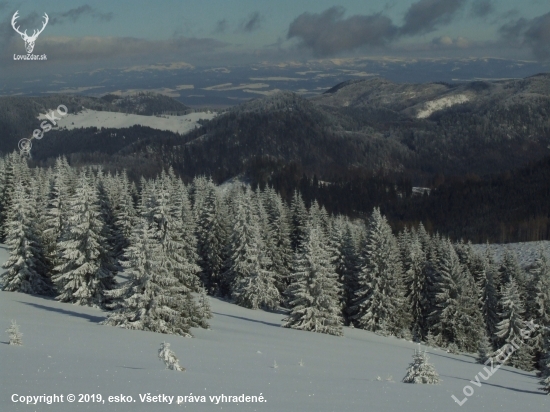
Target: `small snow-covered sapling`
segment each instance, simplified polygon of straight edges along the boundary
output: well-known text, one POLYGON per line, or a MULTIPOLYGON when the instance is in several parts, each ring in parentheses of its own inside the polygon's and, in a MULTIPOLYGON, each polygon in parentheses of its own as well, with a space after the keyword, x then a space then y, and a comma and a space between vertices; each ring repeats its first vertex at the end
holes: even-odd
POLYGON ((425 351, 419 350, 415 350, 413 357, 413 361, 407 370, 407 375, 403 379, 403 383, 426 384, 439 384, 440 382, 439 376, 433 365, 428 362, 429 357, 427 355, 425 351))
POLYGON ((170 348, 170 344, 166 342, 162 342, 161 347, 158 352, 158 356, 160 360, 164 361, 167 369, 178 371, 185 371, 185 369, 179 365, 179 361, 174 352, 170 348))
POLYGON ((17 321, 13 320, 11 322, 11 326, 6 331, 9 335, 9 344, 11 345, 22 346, 22 334, 19 330, 19 324, 18 326, 16 322, 17 321))

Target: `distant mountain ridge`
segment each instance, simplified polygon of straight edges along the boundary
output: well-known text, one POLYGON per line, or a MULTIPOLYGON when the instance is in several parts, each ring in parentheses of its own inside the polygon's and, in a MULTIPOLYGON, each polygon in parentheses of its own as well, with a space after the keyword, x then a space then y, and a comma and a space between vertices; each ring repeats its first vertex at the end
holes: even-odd
MULTIPOLYGON (((127 142, 116 142, 117 147, 93 146, 93 139, 81 147, 75 144, 73 150, 80 150, 84 153, 97 152, 136 157, 140 156, 170 158, 169 162, 186 175, 209 174, 221 181, 247 172, 251 164, 265 164, 266 173, 292 163, 298 164, 309 176, 316 174, 327 182, 345 176, 352 170, 379 171, 407 174, 417 184, 425 184, 438 175, 487 175, 517 168, 546 156, 550 142, 550 74, 540 74, 525 79, 490 82, 480 81, 458 84, 437 83, 407 84, 394 83, 381 78, 348 81, 335 86, 322 95, 307 99, 291 92, 281 92, 236 106, 183 137, 140 130, 134 140, 131 130, 126 130, 127 142)), ((12 151, 24 133, 29 133, 38 125, 34 116, 42 110, 64 104, 72 111, 83 106, 97 110, 125 111, 141 113, 157 113, 163 110, 179 110, 187 107, 166 96, 144 95, 131 98, 109 95, 99 99, 62 95, 43 98, 0 98, 0 124, 5 136, 0 144, 0 151, 12 151)), ((52 131, 48 136, 48 153, 68 154, 62 144, 57 144, 55 135, 64 131, 52 131)), ((78 133, 73 130, 71 136, 78 137, 78 133)))

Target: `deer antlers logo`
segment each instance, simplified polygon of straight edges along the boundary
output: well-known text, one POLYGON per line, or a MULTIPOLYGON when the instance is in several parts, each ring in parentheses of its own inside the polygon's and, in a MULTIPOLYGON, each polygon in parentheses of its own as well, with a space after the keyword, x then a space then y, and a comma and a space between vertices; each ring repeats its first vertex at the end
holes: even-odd
POLYGON ((17 10, 12 18, 11 24, 13 28, 17 33, 21 35, 22 38, 25 42, 25 47, 28 54, 32 53, 34 48, 36 39, 42 32, 45 28, 49 20, 48 14, 44 13, 44 20, 42 28, 39 30, 33 30, 33 35, 31 36, 27 35, 27 29, 23 33, 19 29, 20 25, 16 27, 16 21, 19 16, 17 10))

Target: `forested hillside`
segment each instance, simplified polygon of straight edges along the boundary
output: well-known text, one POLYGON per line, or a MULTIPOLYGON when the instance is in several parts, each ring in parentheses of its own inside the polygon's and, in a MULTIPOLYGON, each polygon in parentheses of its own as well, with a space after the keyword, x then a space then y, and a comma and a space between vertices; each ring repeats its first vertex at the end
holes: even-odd
MULTIPOLYGON (((221 188, 205 177, 197 177, 187 185, 169 169, 152 179, 141 179, 138 186, 130 182, 125 173, 106 174, 99 168, 72 168, 64 158, 58 158, 54 168, 29 168, 26 159, 14 153, 0 160, 1 234, 11 253, 1 277, 2 290, 51 295, 63 302, 99 307, 111 311, 104 324, 188 336, 192 327, 208 327, 209 308, 204 298, 197 299, 191 292, 221 296, 249 309, 286 307, 285 327, 341 336, 345 324, 381 334, 422 341, 454 352, 479 352, 481 364, 492 351, 517 338, 522 325, 529 320, 540 326, 550 327, 550 258, 541 252, 526 273, 510 252, 498 263, 490 252, 476 253, 470 243, 455 243, 441 235, 430 235, 422 225, 394 233, 378 207, 365 219, 352 220, 341 215, 331 215, 314 200, 308 208, 297 191, 288 204, 270 187, 258 191, 239 184, 221 188), (124 269, 125 280, 118 284, 114 277, 124 269)), ((510 365, 529 371, 538 368, 547 377, 547 330, 538 326, 532 338, 508 359, 510 365)))

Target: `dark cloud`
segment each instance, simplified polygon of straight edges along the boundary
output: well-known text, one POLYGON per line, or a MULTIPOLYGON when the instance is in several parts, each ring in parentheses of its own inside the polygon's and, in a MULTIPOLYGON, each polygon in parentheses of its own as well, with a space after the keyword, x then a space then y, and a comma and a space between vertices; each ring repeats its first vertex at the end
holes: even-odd
POLYGON ((319 14, 305 13, 297 17, 290 25, 287 35, 287 39, 296 38, 301 39, 301 46, 311 49, 316 56, 322 57, 356 49, 363 46, 382 46, 395 37, 398 30, 389 18, 380 14, 364 16, 357 15, 344 19, 344 9, 340 7, 333 7, 319 14))
POLYGON ((227 29, 228 23, 226 19, 221 19, 223 20, 219 20, 216 24, 216 26, 214 30, 214 33, 225 33, 227 29))
POLYGON ((6 8, 8 3, 6 1, 2 1, 1 3, 0 1, 0 11, 4 10, 6 8))
POLYGON ((263 17, 258 11, 251 13, 246 20, 242 23, 240 27, 241 31, 249 33, 254 31, 260 28, 263 21, 263 17))
POLYGON ((494 8, 493 0, 475 0, 472 4, 469 15, 473 17, 485 18, 491 14, 495 11, 495 6, 494 8))
POLYGON ((102 13, 98 11, 89 5, 86 4, 81 6, 67 11, 62 13, 53 14, 50 20, 50 24, 55 25, 59 24, 63 24, 69 21, 74 23, 82 17, 87 16, 91 17, 100 21, 110 21, 113 17, 113 13, 102 13))
POLYGON ((511 21, 500 27, 499 32, 503 39, 511 44, 519 47, 528 46, 539 61, 546 62, 550 61, 550 13, 531 19, 521 18, 511 21))
POLYGON ((438 25, 448 23, 451 21, 455 14, 466 2, 466 0, 421 0, 411 6, 404 17, 404 24, 400 30, 401 34, 406 35, 411 35, 424 34, 436 30, 438 25))
POLYGON ((525 43, 529 45, 537 58, 541 61, 550 61, 550 12, 544 15, 534 19, 531 21, 525 34, 525 43))

